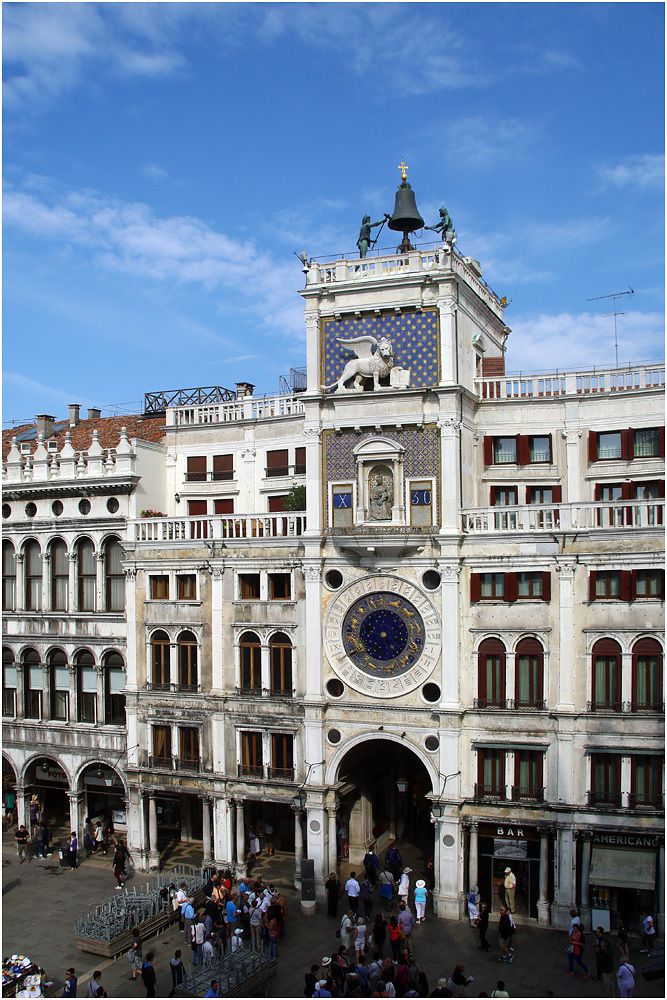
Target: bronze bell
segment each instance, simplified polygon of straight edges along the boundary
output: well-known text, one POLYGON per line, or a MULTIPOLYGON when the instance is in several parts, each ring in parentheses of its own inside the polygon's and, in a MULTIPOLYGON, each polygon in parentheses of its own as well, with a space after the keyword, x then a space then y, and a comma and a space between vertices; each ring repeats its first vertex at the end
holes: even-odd
POLYGON ((424 227, 424 221, 417 209, 414 192, 411 185, 404 179, 396 192, 394 211, 388 222, 388 228, 403 233, 403 241, 400 248, 400 252, 406 252, 412 248, 408 238, 408 234, 424 227))

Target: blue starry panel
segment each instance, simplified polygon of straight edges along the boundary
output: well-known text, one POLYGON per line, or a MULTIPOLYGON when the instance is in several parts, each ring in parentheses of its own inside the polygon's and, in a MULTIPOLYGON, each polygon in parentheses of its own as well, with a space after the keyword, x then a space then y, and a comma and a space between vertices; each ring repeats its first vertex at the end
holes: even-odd
POLYGON ((439 338, 437 309, 428 309, 423 311, 405 310, 400 313, 386 311, 379 315, 367 314, 358 318, 346 317, 338 321, 331 319, 322 320, 322 333, 323 384, 330 385, 339 378, 347 361, 355 357, 355 352, 338 344, 338 337, 347 340, 362 336, 373 336, 378 340, 384 336, 392 342, 395 365, 411 370, 410 388, 423 388, 437 385, 439 380, 439 338))
MULTIPOLYGON (((407 427, 399 431, 384 429, 380 435, 404 447, 404 474, 406 478, 435 478, 434 498, 439 497, 440 459, 440 449, 437 425, 426 425, 421 429, 407 427)), ((357 473, 354 449, 363 441, 380 436, 374 431, 367 431, 360 434, 352 430, 345 429, 339 434, 326 430, 323 441, 326 475, 326 482, 355 482, 357 473)), ((325 504, 329 503, 328 490, 325 490, 325 504)))

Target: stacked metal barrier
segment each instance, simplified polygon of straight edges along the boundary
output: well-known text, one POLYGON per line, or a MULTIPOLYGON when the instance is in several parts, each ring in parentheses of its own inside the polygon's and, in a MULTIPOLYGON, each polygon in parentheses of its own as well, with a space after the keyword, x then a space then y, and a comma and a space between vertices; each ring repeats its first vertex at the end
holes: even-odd
MULTIPOLYGON (((267 982, 275 976, 277 969, 276 960, 269 957, 268 951, 242 950, 218 959, 211 959, 198 966, 191 966, 191 972, 175 990, 175 995, 183 997, 202 996, 209 987, 212 980, 217 979, 220 983, 220 997, 227 994, 244 995, 244 988, 251 987, 261 979, 267 982)), ((260 995, 254 992, 245 995, 260 995)))

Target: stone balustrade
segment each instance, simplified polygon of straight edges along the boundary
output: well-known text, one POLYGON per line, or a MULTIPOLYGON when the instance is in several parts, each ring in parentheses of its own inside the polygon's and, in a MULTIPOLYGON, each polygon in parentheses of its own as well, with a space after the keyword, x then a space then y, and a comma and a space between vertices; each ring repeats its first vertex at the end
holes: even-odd
POLYGON ((643 391, 652 389, 665 391, 665 362, 599 370, 510 375, 481 378, 474 380, 481 400, 517 400, 531 398, 551 398, 565 396, 580 396, 643 391))
POLYGON ((139 519, 128 523, 128 540, 141 543, 194 542, 221 540, 227 541, 261 539, 292 538, 300 536, 304 533, 306 525, 305 513, 286 513, 209 516, 205 517, 167 517, 139 519))
POLYGON ((167 409, 166 425, 184 427, 205 424, 215 424, 248 420, 258 420, 302 414, 304 410, 304 403, 298 396, 277 394, 272 396, 254 397, 246 397, 240 400, 215 404, 190 405, 171 408, 167 409))
POLYGON ((664 499, 653 499, 612 502, 581 502, 568 504, 492 507, 469 509, 462 512, 462 530, 469 534, 503 534, 521 532, 552 532, 578 530, 592 530, 662 528, 664 521, 664 499))
POLYGON ((3 464, 2 477, 4 484, 110 478, 135 474, 136 453, 128 437, 127 429, 122 427, 118 443, 115 448, 103 448, 100 444, 98 430, 93 431, 90 446, 85 450, 75 450, 71 442, 71 432, 66 432, 64 442, 59 449, 57 439, 49 439, 46 443, 40 434, 34 449, 29 442, 18 442, 16 438, 12 438, 11 448, 3 464))

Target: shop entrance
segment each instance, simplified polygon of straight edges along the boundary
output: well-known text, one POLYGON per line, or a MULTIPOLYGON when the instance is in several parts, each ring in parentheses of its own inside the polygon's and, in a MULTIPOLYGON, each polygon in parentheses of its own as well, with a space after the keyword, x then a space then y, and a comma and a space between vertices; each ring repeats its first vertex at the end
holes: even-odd
POLYGON ((84 793, 84 813, 94 824, 99 821, 104 825, 107 820, 111 820, 114 826, 120 833, 126 830, 126 821, 125 789, 121 779, 116 771, 103 764, 94 763, 85 768, 80 779, 80 787, 84 793))
POLYGON ((505 870, 509 867, 516 878, 516 885, 513 912, 518 915, 538 919, 537 902, 539 897, 540 859, 539 832, 531 827, 508 827, 479 824, 479 847, 478 880, 481 900, 488 904, 490 912, 497 913, 502 905, 506 905, 505 888, 505 870))
POLYGON ((338 770, 338 791, 339 807, 337 812, 338 858, 348 858, 351 864, 360 865, 368 845, 373 842, 381 862, 390 843, 398 840, 404 862, 422 867, 433 857, 434 835, 430 817, 430 802, 425 796, 433 790, 427 769, 412 750, 391 740, 376 739, 358 744, 344 756, 338 770))
POLYGON ((48 758, 42 758, 29 766, 26 772, 25 783, 25 788, 29 798, 36 794, 40 803, 43 817, 49 825, 52 834, 65 835, 70 829, 70 813, 68 793, 69 789, 69 780, 65 772, 57 762, 48 758))
POLYGON ((3 825, 12 826, 16 821, 17 812, 16 803, 16 774, 11 764, 3 755, 2 760, 2 785, 3 825))
POLYGON ((291 806, 281 803, 265 801, 245 800, 244 804, 245 814, 245 826, 249 848, 251 831, 255 830, 259 838, 261 851, 265 855, 276 852, 293 854, 295 847, 295 826, 294 813, 291 806))

